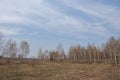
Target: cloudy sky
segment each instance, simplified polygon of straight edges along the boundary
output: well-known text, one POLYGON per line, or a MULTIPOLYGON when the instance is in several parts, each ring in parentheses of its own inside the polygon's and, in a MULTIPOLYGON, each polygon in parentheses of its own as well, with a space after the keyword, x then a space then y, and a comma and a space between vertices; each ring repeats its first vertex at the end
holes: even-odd
POLYGON ((26 40, 29 42, 31 51, 29 56, 35 56, 37 53, 38 48, 42 48, 43 50, 48 49, 55 49, 56 45, 57 46, 60 42, 66 50, 67 50, 70 45, 80 44, 85 46, 86 45, 90 42, 90 43, 94 42, 96 45, 100 45, 102 43, 106 42, 110 36, 114 36, 116 37, 120 36, 120 0, 0 0, 0 31, 4 34, 6 38, 11 38, 17 41, 18 42, 22 40, 26 40))

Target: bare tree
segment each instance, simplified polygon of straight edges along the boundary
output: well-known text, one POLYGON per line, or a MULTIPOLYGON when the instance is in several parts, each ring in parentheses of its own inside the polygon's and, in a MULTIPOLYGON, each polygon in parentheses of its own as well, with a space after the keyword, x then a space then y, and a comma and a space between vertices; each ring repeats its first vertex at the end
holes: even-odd
POLYGON ((42 59, 42 53, 43 55, 42 50, 40 47, 38 51, 38 57, 37 55, 38 59, 42 59))
POLYGON ((69 59, 73 62, 81 62, 79 61, 83 58, 81 58, 82 55, 80 46, 79 45, 77 46, 71 46, 69 49, 68 55, 69 59))
POLYGON ((0 31, 0 56, 2 56, 2 50, 3 52, 4 43, 3 45, 4 41, 3 35, 0 31))
POLYGON ((22 55, 23 58, 26 58, 29 53, 29 45, 27 41, 23 40, 20 45, 20 51, 22 55))
POLYGON ((87 52, 89 59, 89 63, 92 63, 93 62, 92 53, 93 55, 92 50, 92 45, 90 44, 88 44, 87 48, 87 52))
POLYGON ((74 60, 74 47, 72 46, 69 48, 68 55, 69 60, 73 62, 74 60))
POLYGON ((120 64, 120 37, 118 40, 118 58, 117 61, 118 59, 118 64, 120 64))
POLYGON ((49 52, 50 54, 50 61, 58 61, 59 54, 55 51, 54 50, 49 52))
POLYGON ((9 58, 9 54, 10 52, 9 48, 12 41, 13 40, 8 40, 5 45, 3 49, 3 50, 2 54, 7 57, 9 58))
POLYGON ((60 61, 64 61, 62 60, 66 59, 66 55, 63 48, 61 44, 59 44, 56 49, 59 56, 58 58, 60 61))
POLYGON ((17 46, 15 41, 13 41, 9 46, 9 51, 10 49, 9 54, 10 59, 11 58, 15 58, 17 55, 17 46))
POLYGON ((110 63, 115 64, 113 65, 117 66, 119 62, 118 58, 119 56, 119 47, 120 43, 119 45, 119 40, 118 40, 113 37, 111 37, 106 44, 104 50, 106 54, 106 56, 110 63))
POLYGON ((3 55, 10 58, 15 58, 17 53, 17 49, 16 42, 10 39, 10 40, 7 41, 3 49, 3 55))

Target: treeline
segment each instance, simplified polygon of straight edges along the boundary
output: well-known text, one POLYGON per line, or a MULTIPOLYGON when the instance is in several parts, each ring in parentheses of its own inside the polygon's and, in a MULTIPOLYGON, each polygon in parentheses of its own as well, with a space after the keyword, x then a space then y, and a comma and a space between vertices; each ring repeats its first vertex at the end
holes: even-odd
POLYGON ((0 33, 0 57, 3 58, 1 57, 12 58, 26 58, 29 53, 29 45, 27 41, 23 40, 21 41, 20 45, 17 45, 16 41, 11 39, 5 40, 5 39, 2 33, 0 33))
POLYGON ((118 39, 117 39, 113 37, 111 37, 106 43, 101 45, 101 47, 98 47, 93 44, 88 44, 87 47, 81 46, 82 45, 71 46, 66 54, 61 44, 58 45, 56 49, 56 50, 51 51, 45 50, 47 51, 42 51, 41 47, 38 52, 38 58, 41 60, 56 61, 66 61, 66 60, 68 61, 80 63, 90 63, 88 64, 95 63, 108 63, 112 64, 116 66, 120 64, 120 38, 118 39))
MULTIPOLYGON (((69 61, 79 63, 90 63, 88 64, 95 63, 108 63, 112 64, 116 66, 120 64, 120 38, 118 39, 117 39, 113 37, 111 37, 108 41, 100 46, 99 47, 92 43, 92 44, 89 43, 86 47, 79 45, 73 46, 72 45, 66 53, 65 52, 62 46, 62 44, 59 44, 56 48, 56 49, 51 51, 47 50, 43 51, 40 47, 38 51, 38 56, 37 56, 39 60, 52 61, 69 61)), ((21 41, 20 45, 17 45, 15 41, 13 40, 5 40, 3 36, 4 35, 0 33, 0 49, 1 57, 16 58, 26 58, 29 53, 29 46, 28 42, 24 40, 22 41, 21 41)))

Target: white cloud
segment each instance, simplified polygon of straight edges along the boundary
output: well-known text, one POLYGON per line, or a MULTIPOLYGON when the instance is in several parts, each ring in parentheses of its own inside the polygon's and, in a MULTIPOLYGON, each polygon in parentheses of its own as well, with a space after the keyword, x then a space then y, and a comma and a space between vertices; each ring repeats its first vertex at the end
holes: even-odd
MULTIPOLYGON (((32 27, 38 27, 46 29, 46 30, 54 32, 58 34, 66 34, 70 35, 79 36, 85 33, 91 33, 104 36, 107 36, 103 34, 109 34, 109 32, 104 28, 102 24, 97 25, 97 26, 92 23, 90 24, 92 25, 88 25, 88 22, 82 21, 84 20, 77 19, 72 16, 70 16, 61 12, 57 9, 56 9, 48 3, 43 0, 35 0, 37 1, 29 0, 10 0, 12 1, 6 0, 1 0, 0 3, 0 23, 18 23, 26 25, 35 25, 32 27), (97 27, 92 27, 92 26, 96 26, 97 27), (32 17, 33 15, 33 19, 32 17)), ((99 4, 93 5, 92 4, 86 5, 77 3, 77 1, 69 0, 60 0, 63 1, 65 5, 69 6, 75 9, 77 9, 86 13, 91 16, 91 15, 94 16, 101 18, 105 21, 102 22, 108 22, 111 24, 115 25, 120 25, 120 21, 118 13, 120 12, 117 10, 108 6, 103 5, 99 4), (115 15, 109 16, 112 14, 116 14, 116 17, 115 15), (113 20, 116 19, 117 21, 113 20)), ((0 29, 3 32, 7 34, 17 34, 20 32, 16 30, 13 30, 11 27, 11 30, 5 29, 0 29)), ((116 27, 119 28, 118 26, 116 27)))
POLYGON ((14 16, 8 15, 10 16, 6 15, 8 16, 3 15, 5 16, 0 16, 0 23, 21 23, 22 22, 22 18, 18 16, 14 16))
POLYGON ((16 35, 20 34, 20 29, 8 28, 0 28, 0 32, 4 34, 5 35, 16 35))
POLYGON ((64 4, 68 6, 83 12, 89 15, 89 16, 93 16, 94 19, 96 17, 102 19, 102 22, 105 22, 112 25, 117 29, 119 28, 120 29, 119 25, 120 27, 120 8, 111 6, 110 5, 106 5, 98 3, 95 1, 89 0, 91 1, 87 0, 88 1, 84 0, 86 1, 78 0, 81 2, 70 0, 61 0, 64 4))

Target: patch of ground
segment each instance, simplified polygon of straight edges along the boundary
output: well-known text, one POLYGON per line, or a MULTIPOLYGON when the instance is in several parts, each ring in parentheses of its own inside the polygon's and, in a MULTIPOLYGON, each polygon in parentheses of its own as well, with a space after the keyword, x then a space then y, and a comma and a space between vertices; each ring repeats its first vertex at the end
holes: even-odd
POLYGON ((0 65, 0 80, 120 80, 120 67, 116 67, 106 64, 82 64, 66 62, 39 62, 41 63, 29 64, 14 64, 0 65))

